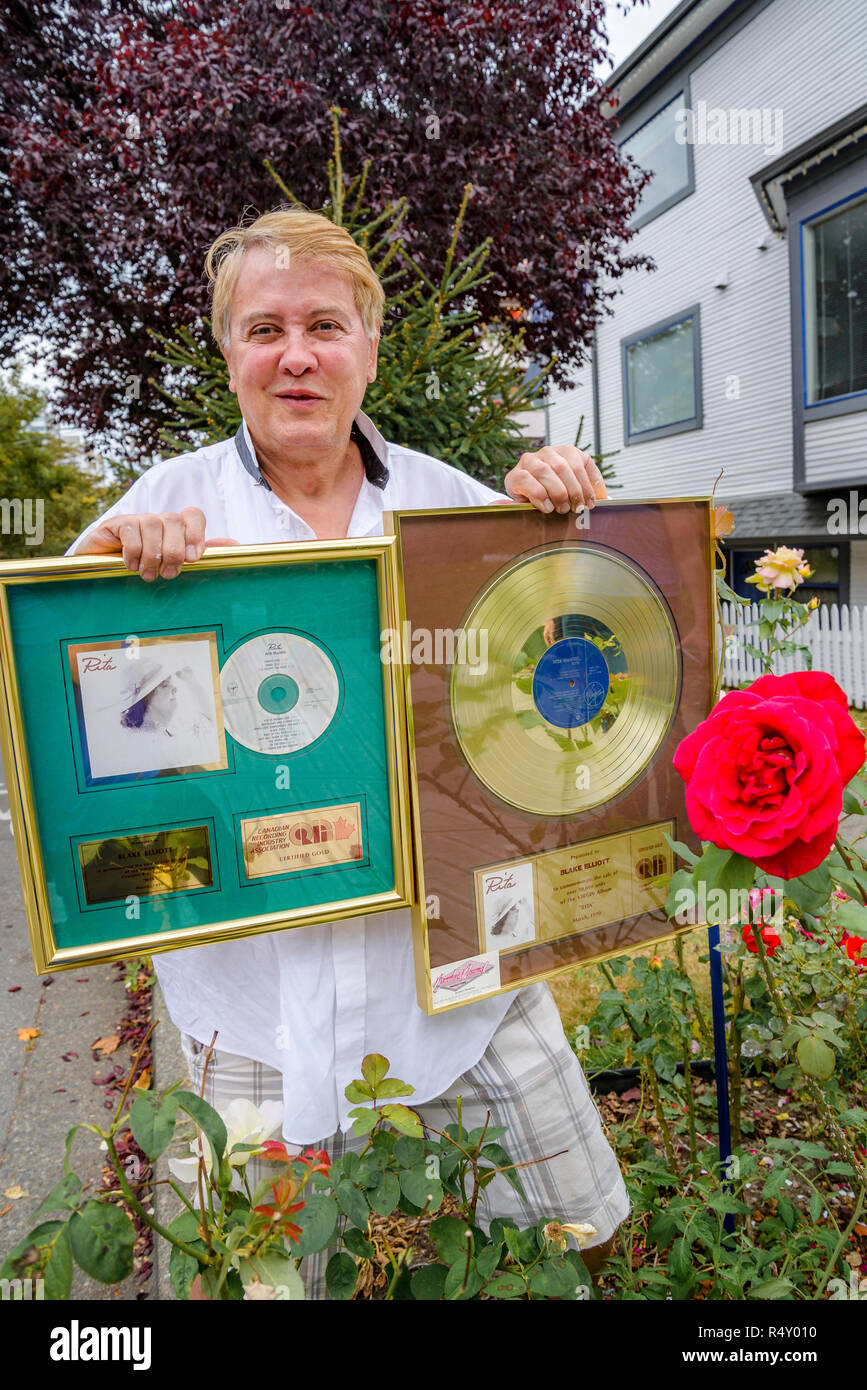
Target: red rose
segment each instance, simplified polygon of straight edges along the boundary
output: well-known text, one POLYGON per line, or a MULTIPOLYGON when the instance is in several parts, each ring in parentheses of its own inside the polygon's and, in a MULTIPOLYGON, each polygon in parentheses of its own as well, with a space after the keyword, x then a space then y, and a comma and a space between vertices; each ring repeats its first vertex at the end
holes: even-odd
MULTIPOLYGON (((766 949, 766 953, 769 957, 773 955, 775 950, 783 944, 780 937, 770 926, 763 926, 761 930, 762 940, 766 949)), ((753 925, 748 925, 743 928, 742 938, 750 952, 758 955, 758 948, 753 934, 754 930, 753 925)))
POLYGON ((867 943, 867 939, 861 938, 857 936, 846 936, 841 944, 845 944, 846 953, 849 959, 860 967, 867 965, 867 957, 862 958, 863 949, 867 943))
POLYGON ((862 768, 866 742, 848 712, 847 697, 828 673, 805 672, 782 676, 762 676, 747 690, 728 693, 693 733, 679 743, 673 764, 686 783, 686 805, 691 827, 701 839, 743 855, 767 873, 787 879, 809 872, 825 859, 837 835, 844 785, 862 768))

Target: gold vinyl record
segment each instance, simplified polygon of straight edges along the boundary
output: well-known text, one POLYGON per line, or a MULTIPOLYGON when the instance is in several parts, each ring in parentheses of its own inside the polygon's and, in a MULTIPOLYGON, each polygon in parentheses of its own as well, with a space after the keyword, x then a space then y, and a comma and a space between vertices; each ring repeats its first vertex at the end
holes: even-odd
POLYGON ((668 609, 641 569, 623 557, 590 545, 544 548, 522 557, 485 585, 464 619, 462 645, 452 671, 451 706, 458 743, 471 769, 487 788, 511 805, 540 815, 562 817, 586 811, 619 795, 641 776, 658 751, 674 717, 679 680, 679 644, 668 609))

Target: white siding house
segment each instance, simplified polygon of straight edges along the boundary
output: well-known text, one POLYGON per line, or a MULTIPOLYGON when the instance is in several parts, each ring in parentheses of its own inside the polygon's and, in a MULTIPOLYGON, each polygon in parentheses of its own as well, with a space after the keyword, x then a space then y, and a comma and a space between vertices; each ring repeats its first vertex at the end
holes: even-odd
POLYGON ((657 268, 629 270, 617 283, 618 295, 597 331, 592 360, 573 391, 554 390, 548 404, 547 439, 572 442, 582 413, 595 452, 618 451, 611 461, 623 496, 709 494, 722 470, 715 495, 735 513, 730 576, 739 592, 758 552, 778 542, 804 546, 815 570, 813 591, 825 602, 867 604, 867 13, 861 0, 684 0, 609 79, 617 99, 618 144, 654 176, 641 198, 629 251, 649 255, 657 268), (846 525, 840 526, 841 499, 846 499, 846 525))

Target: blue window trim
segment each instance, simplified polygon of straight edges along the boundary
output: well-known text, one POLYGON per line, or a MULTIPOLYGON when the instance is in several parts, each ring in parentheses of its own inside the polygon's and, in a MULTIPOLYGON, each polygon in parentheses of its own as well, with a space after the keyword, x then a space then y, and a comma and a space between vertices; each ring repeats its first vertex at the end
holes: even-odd
POLYGON ((623 414, 623 438, 625 446, 636 444, 671 435, 703 428, 702 390, 701 386, 700 305, 695 304, 677 314, 668 317, 621 339, 621 359, 623 414), (685 419, 649 429, 635 432, 630 430, 630 417, 628 355, 629 348, 657 336, 668 329, 689 319, 693 320, 692 345, 693 349, 694 397, 695 409, 693 414, 685 419))
POLYGON ((867 194, 867 184, 864 187, 829 204, 824 208, 805 217, 799 223, 800 312, 801 324, 802 400, 805 421, 808 417, 807 413, 816 411, 838 402, 848 402, 863 397, 867 398, 867 390, 851 392, 809 403, 807 396, 808 373, 807 356, 805 285, 805 231, 811 223, 824 218, 836 209, 854 201, 863 200, 867 194))

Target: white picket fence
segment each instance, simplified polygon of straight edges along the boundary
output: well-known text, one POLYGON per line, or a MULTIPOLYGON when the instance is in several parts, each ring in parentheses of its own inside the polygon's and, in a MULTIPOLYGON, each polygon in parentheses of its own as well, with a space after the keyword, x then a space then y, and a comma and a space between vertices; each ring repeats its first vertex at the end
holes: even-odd
MULTIPOLYGON (((812 615, 806 627, 799 630, 794 639, 811 648, 814 669, 829 672, 848 695, 850 705, 864 709, 867 705, 867 609, 834 604, 820 606, 812 615)), ((723 620, 727 634, 723 686, 729 690, 762 674, 760 661, 744 652, 742 643, 745 639, 764 651, 768 651, 768 642, 758 640, 759 605, 737 606, 722 602, 723 620)), ((775 655, 773 666, 775 675, 808 669, 802 655, 782 657, 775 655)))

